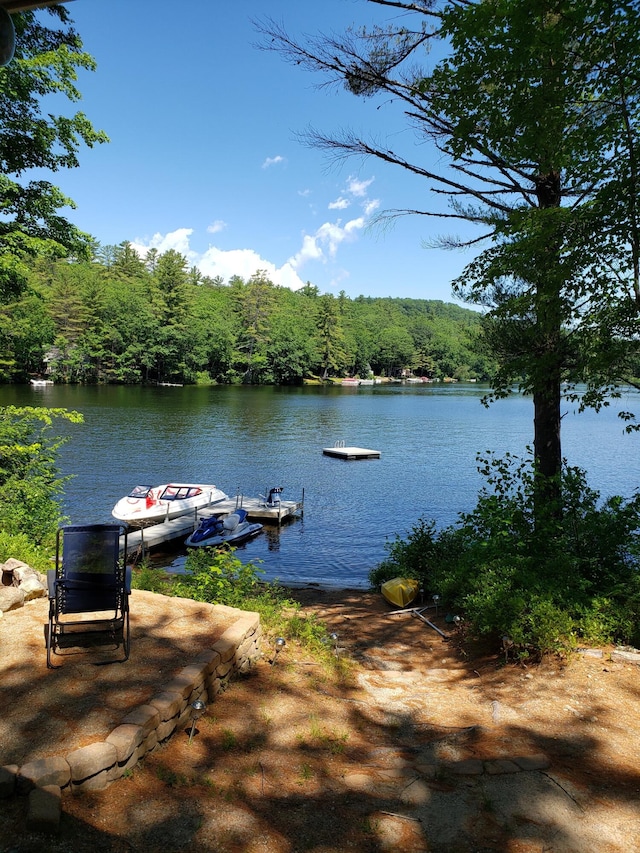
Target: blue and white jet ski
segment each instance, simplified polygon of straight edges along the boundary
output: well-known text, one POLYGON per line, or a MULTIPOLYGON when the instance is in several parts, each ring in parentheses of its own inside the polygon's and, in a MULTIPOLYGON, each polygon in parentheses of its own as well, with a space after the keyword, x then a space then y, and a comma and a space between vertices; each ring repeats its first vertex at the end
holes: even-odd
POLYGON ((253 523, 247 520, 247 511, 243 509, 237 509, 231 514, 223 518, 219 518, 214 516, 202 519, 198 527, 186 540, 185 544, 189 547, 218 547, 224 544, 238 544, 256 535, 263 529, 263 525, 259 523, 253 523))

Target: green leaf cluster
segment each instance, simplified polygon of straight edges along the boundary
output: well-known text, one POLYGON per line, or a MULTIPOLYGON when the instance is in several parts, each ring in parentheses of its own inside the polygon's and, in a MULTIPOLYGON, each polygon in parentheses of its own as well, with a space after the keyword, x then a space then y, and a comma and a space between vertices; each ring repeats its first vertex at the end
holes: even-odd
POLYGON ((231 549, 221 549, 215 550, 203 548, 189 551, 184 574, 177 576, 173 589, 175 595, 213 604, 224 604, 230 606, 238 606, 258 594, 261 570, 252 562, 244 564, 236 557, 231 549))

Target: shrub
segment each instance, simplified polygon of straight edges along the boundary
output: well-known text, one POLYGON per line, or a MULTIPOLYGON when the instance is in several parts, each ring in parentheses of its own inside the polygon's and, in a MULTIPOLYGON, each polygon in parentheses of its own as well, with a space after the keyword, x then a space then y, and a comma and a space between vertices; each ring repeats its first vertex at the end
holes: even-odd
POLYGON ((276 583, 268 583, 261 580, 262 570, 252 562, 244 564, 236 557, 234 549, 219 549, 203 548, 188 553, 184 575, 158 578, 156 570, 144 567, 135 574, 137 587, 214 604, 222 604, 240 609, 259 612, 264 633, 271 638, 281 636, 298 642, 326 664, 337 666, 341 662, 332 653, 326 628, 314 615, 306 616, 300 613, 300 605, 288 597, 285 589, 276 583))
POLYGON ((36 545, 28 535, 24 533, 11 534, 0 530, 0 564, 12 558, 22 561, 35 570, 44 573, 53 567, 51 560, 52 552, 50 548, 36 545))
POLYGON ((0 528, 7 533, 14 535, 26 533, 34 543, 52 546, 57 528, 62 520, 59 501, 66 478, 61 477, 57 465, 57 453, 66 440, 52 434, 54 419, 82 423, 82 415, 62 409, 49 409, 41 407, 0 407, 0 528))
POLYGON ((170 576, 149 566, 147 562, 142 562, 138 567, 134 568, 132 575, 132 587, 136 589, 145 590, 161 594, 171 594, 173 585, 173 580, 170 576))
POLYGON ((385 546, 389 556, 369 573, 369 580, 372 586, 376 587, 388 580, 397 577, 408 577, 417 579, 423 584, 425 589, 433 589, 431 576, 434 565, 439 565, 443 574, 452 561, 457 563, 461 543, 456 532, 452 529, 437 532, 434 521, 420 520, 410 529, 408 539, 396 536, 394 540, 387 542, 385 546))
POLYGON ((561 506, 536 506, 532 463, 508 454, 505 458, 478 459, 478 465, 488 484, 480 492, 474 511, 460 515, 457 524, 437 532, 434 523, 421 520, 411 530, 407 540, 397 539, 386 547, 390 555, 369 575, 373 584, 397 575, 416 577, 428 591, 440 594, 444 604, 464 612, 468 623, 477 634, 509 635, 517 645, 543 653, 569 651, 580 638, 586 642, 631 641, 638 638, 640 619, 640 494, 628 500, 618 496, 602 501, 599 494, 588 487, 583 470, 564 467, 560 484, 561 506))

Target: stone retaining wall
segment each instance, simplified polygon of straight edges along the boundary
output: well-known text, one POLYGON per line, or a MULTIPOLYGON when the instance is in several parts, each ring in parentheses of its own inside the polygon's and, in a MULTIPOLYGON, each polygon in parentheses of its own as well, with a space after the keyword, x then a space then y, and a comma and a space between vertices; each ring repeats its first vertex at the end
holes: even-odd
POLYGON ((11 765, 0 768, 0 798, 19 794, 30 795, 30 822, 34 828, 43 826, 43 803, 50 802, 54 815, 60 800, 59 791, 89 791, 102 790, 121 777, 158 744, 170 737, 174 731, 185 729, 192 720, 191 704, 198 698, 209 704, 234 675, 247 671, 260 656, 261 627, 259 613, 247 612, 230 627, 211 648, 198 655, 191 664, 187 665, 148 702, 129 713, 105 739, 74 750, 63 756, 52 756, 33 760, 21 766, 11 765))

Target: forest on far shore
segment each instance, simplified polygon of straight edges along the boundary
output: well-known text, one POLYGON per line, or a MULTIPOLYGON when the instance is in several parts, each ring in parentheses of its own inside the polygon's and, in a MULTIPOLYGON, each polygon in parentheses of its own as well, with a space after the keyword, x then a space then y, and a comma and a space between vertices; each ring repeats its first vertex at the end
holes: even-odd
POLYGON ((127 242, 96 250, 93 261, 36 258, 28 270, 26 287, 10 308, 10 321, 0 329, 0 381, 23 382, 36 375, 65 383, 205 383, 300 384, 305 380, 348 376, 399 378, 404 372, 433 379, 488 380, 496 365, 481 343, 481 314, 442 301, 321 294, 311 283, 296 292, 273 284, 262 270, 246 280, 236 276, 227 281, 205 277, 174 249, 161 254, 152 249, 143 261, 127 242))

